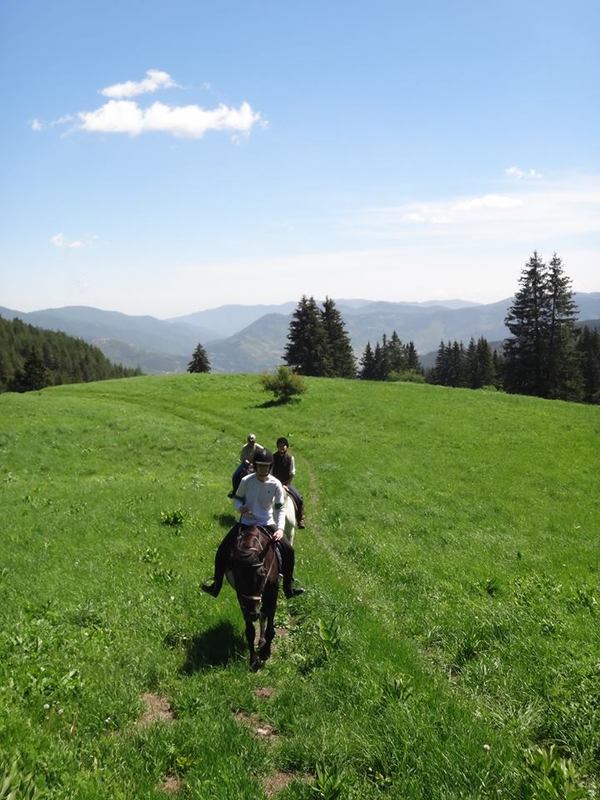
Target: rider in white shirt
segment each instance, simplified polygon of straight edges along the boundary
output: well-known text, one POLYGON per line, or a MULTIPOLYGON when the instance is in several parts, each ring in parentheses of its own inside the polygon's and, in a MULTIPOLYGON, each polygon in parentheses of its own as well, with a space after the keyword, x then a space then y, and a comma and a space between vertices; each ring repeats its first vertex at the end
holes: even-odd
POLYGON ((273 458, 272 453, 264 448, 255 455, 254 464, 255 472, 243 478, 233 499, 235 507, 240 514, 240 522, 232 527, 219 546, 215 557, 214 580, 201 586, 202 590, 215 597, 220 593, 231 550, 241 530, 258 525, 270 533, 280 552, 284 594, 289 598, 302 594, 305 589, 293 586, 293 577, 295 557, 293 548, 283 533, 285 521, 285 491, 280 481, 270 474, 273 458))

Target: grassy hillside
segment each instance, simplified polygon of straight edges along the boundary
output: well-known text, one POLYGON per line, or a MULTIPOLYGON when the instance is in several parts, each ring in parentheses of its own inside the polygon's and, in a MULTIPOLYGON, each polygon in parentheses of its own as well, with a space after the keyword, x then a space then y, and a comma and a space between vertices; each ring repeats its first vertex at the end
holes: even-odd
POLYGON ((306 397, 290 408, 266 407, 254 376, 183 375, 57 387, 38 393, 0 396, 0 480, 3 546, 0 561, 0 760, 23 796, 59 798, 161 798, 169 791, 179 798, 256 799, 276 795, 280 798, 506 798, 595 797, 600 788, 600 607, 600 412, 594 407, 429 386, 309 379, 306 397), (230 588, 217 601, 198 592, 198 583, 210 575, 214 548, 233 520, 226 494, 239 447, 249 429, 270 446, 280 433, 290 437, 307 506, 307 529, 297 533, 298 576, 309 592, 293 601, 280 600, 275 654, 259 674, 248 672, 241 616, 230 588), (147 704, 162 708, 164 720, 148 723, 147 704))

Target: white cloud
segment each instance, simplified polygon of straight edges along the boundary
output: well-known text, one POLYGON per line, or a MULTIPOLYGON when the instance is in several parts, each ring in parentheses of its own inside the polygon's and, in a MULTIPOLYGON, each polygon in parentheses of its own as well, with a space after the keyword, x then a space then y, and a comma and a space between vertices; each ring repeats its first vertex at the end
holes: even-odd
POLYGON ((67 240, 62 232, 51 236, 49 240, 51 244, 59 248, 79 248, 83 246, 83 242, 79 240, 67 240))
POLYGON ((238 109, 221 104, 216 109, 208 110, 197 105, 179 106, 170 106, 157 101, 144 110, 136 102, 125 100, 111 100, 94 111, 78 113, 82 129, 90 132, 113 133, 125 133, 135 136, 142 133, 162 131, 183 138, 201 138, 207 130, 231 131, 238 133, 248 133, 254 125, 261 119, 261 115, 253 110, 247 102, 243 102, 238 109))
POLYGON ((31 129, 34 131, 38 131, 42 130, 44 126, 42 122, 38 119, 36 118, 32 120, 31 125, 31 129))
POLYGON ((520 180, 527 178, 541 178, 542 174, 536 170, 532 168, 527 170, 523 170, 516 166, 511 166, 505 170, 505 174, 510 177, 514 177, 520 180))
POLYGON ((519 207, 524 203, 521 198, 503 194, 486 194, 486 195, 449 200, 405 203, 399 206, 379 209, 373 209, 367 212, 366 219, 370 217, 376 225, 420 225, 437 226, 458 224, 467 220, 482 219, 489 219, 503 215, 508 211, 519 207))
POLYGON ((128 81, 121 83, 115 84, 100 90, 101 95, 114 99, 130 98, 145 93, 152 93, 160 89, 172 88, 177 86, 168 73, 163 71, 151 69, 146 71, 146 77, 140 81, 128 81))
POLYGON ((493 193, 477 196, 403 203, 396 206, 368 209, 347 221, 356 234, 362 237, 393 240, 440 239, 446 238, 455 243, 460 240, 488 245, 505 241, 531 243, 531 248, 546 241, 558 243, 561 237, 577 236, 600 233, 600 177, 578 177, 553 182, 547 181, 529 185, 522 184, 511 192, 493 193))

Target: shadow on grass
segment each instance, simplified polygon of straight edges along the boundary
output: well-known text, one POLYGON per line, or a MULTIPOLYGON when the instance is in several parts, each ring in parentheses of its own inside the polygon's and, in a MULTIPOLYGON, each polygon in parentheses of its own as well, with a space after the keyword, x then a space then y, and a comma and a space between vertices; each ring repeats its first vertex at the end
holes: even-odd
POLYGON ((186 660, 181 669, 181 673, 189 675, 216 667, 223 666, 245 654, 246 648, 245 639, 236 633, 230 622, 223 622, 192 638, 187 645, 186 660))
POLYGON ((300 398, 292 398, 287 400, 282 400, 272 399, 256 405, 248 406, 248 409, 265 409, 284 406, 294 406, 300 402, 300 398))

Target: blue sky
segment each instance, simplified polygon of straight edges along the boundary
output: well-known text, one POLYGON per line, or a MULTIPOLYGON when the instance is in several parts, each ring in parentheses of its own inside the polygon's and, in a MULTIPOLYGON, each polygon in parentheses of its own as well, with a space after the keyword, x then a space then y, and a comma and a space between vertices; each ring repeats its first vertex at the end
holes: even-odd
POLYGON ((308 295, 392 300, 461 299, 489 302, 512 295, 522 266, 535 248, 548 258, 557 250, 577 291, 600 291, 600 3, 593 0, 562 2, 441 2, 271 2, 133 1, 1 0, 0 11, 3 123, 0 133, 1 173, 0 304, 23 311, 78 304, 166 318, 228 303, 284 302, 308 295))

